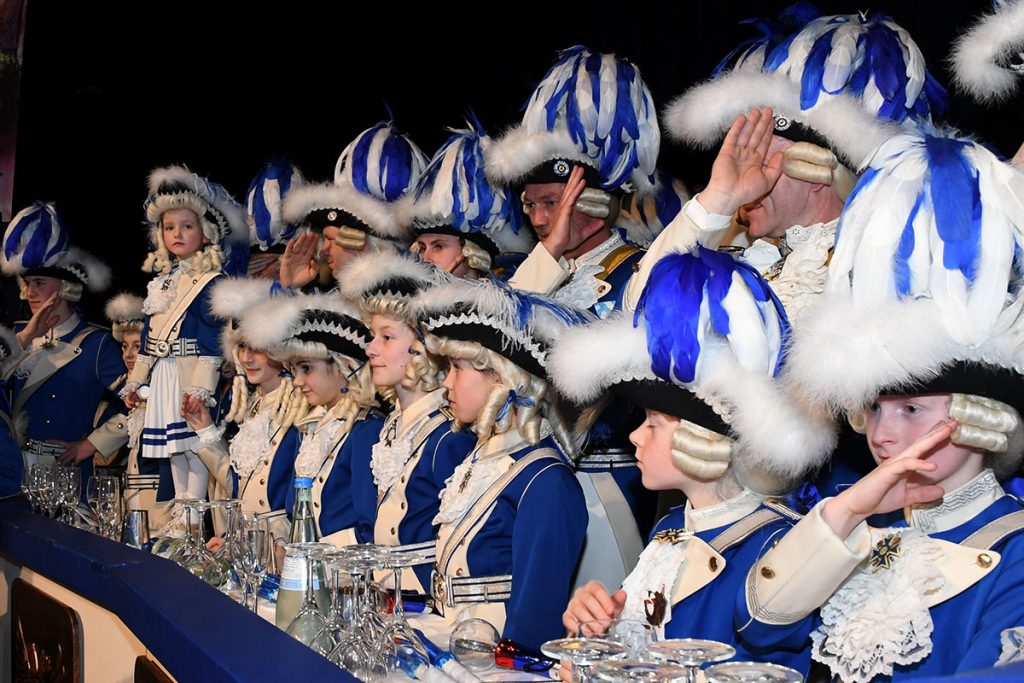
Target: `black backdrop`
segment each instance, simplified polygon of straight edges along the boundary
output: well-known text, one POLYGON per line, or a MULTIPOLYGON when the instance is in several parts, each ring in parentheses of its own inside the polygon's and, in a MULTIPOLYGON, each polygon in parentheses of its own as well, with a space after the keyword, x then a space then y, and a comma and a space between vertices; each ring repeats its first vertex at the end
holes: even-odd
MULTIPOLYGON (((346 4, 330 10, 282 3, 229 6, 168 2, 96 7, 105 3, 29 1, 15 183, 15 210, 35 199, 57 200, 76 242, 106 259, 116 270, 115 288, 142 292, 147 277, 138 270, 146 252, 141 208, 149 169, 178 161, 224 185, 240 199, 260 165, 274 154, 295 160, 309 179, 330 179, 338 153, 359 131, 386 117, 389 105, 399 128, 410 135, 429 156, 445 138, 444 126, 460 125, 469 106, 493 134, 517 120, 519 109, 560 48, 579 43, 626 56, 639 65, 659 107, 708 74, 723 55, 750 32, 736 22, 751 15, 773 14, 789 2, 648 3, 630 2, 597 11, 595 5, 437 5, 430 11, 400 11, 395 3, 346 4)), ((945 63, 951 39, 989 2, 905 2, 877 2, 866 8, 847 2, 819 2, 826 13, 885 10, 912 33, 941 82, 950 82, 945 63)), ((996 109, 985 109, 953 94, 948 120, 1011 156, 1023 137, 1016 125, 1021 109, 1020 96, 996 109)), ((704 182, 713 155, 689 151, 665 137, 659 164, 695 188, 704 182)))

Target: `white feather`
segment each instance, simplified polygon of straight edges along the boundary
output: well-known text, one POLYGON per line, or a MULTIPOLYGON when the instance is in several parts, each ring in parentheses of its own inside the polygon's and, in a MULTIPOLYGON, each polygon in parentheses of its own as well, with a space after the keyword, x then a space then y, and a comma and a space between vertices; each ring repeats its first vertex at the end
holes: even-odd
POLYGON ((211 290, 210 303, 211 310, 215 316, 225 320, 232 319, 237 320, 243 318, 247 311, 259 303, 270 298, 273 283, 270 279, 242 277, 220 277, 216 282, 211 290))
POLYGON ((123 292, 116 295, 109 300, 106 305, 104 311, 107 318, 111 323, 123 323, 135 320, 142 320, 146 317, 142 310, 143 302, 143 298, 127 292, 123 292))
POLYGON ((335 274, 341 298, 355 305, 364 298, 366 292, 372 291, 383 283, 397 279, 407 279, 419 282, 426 286, 443 277, 440 271, 423 262, 396 253, 382 252, 364 254, 343 265, 335 274))

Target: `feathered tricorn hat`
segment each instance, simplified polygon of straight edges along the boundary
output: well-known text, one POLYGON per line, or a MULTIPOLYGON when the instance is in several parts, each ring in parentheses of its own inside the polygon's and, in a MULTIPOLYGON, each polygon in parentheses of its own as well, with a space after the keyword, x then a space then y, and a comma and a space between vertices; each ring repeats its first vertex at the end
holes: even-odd
POLYGON ((302 186, 305 182, 301 172, 294 164, 282 159, 275 159, 268 162, 250 184, 246 197, 246 210, 248 215, 250 232, 250 244, 259 247, 262 251, 281 250, 297 229, 297 225, 286 221, 283 216, 283 202, 288 193, 302 186))
POLYGON ((546 378, 545 368, 548 350, 568 327, 594 320, 588 313, 561 305, 545 297, 515 290, 495 280, 453 280, 421 291, 412 301, 409 308, 410 316, 419 321, 425 331, 440 337, 475 342, 510 360, 524 370, 540 378, 546 378))
POLYGON ((645 193, 651 189, 660 143, 660 133, 653 99, 637 68, 629 62, 612 54, 595 53, 582 46, 575 46, 562 52, 534 91, 526 105, 521 124, 509 131, 486 150, 486 169, 488 177, 497 184, 520 185, 526 183, 565 182, 574 164, 582 165, 588 185, 610 192, 620 191, 645 193))
POLYGON ((146 316, 143 310, 144 301, 142 297, 128 293, 120 293, 109 300, 105 307, 105 314, 112 326, 112 335, 116 341, 123 342, 125 332, 134 332, 141 333, 145 323, 146 316))
POLYGON ((15 215, 5 231, 0 264, 4 273, 22 277, 34 275, 52 277, 74 285, 83 286, 93 292, 103 291, 110 284, 111 274, 110 268, 89 253, 70 245, 70 238, 54 203, 35 202, 15 215))
MULTIPOLYGON (((174 165, 154 170, 149 177, 149 194, 144 207, 147 219, 152 226, 158 228, 164 211, 177 208, 188 208, 196 212, 202 222, 205 237, 214 244, 247 242, 248 232, 245 210, 223 187, 194 173, 183 166, 174 165)), ((155 245, 162 245, 162 237, 153 240, 155 245)))
POLYGON ((634 317, 620 312, 603 321, 568 331, 554 348, 548 368, 557 390, 581 406, 595 402, 610 390, 639 405, 670 414, 735 440, 738 467, 770 473, 791 482, 825 459, 835 442, 833 423, 827 414, 811 415, 786 397, 776 377, 780 369, 788 335, 788 323, 780 302, 757 271, 725 254, 697 247, 693 252, 667 255, 654 266, 634 317))
POLYGON ((534 242, 529 236, 530 231, 521 230, 522 218, 521 207, 510 186, 489 183, 484 171, 485 148, 492 142, 474 118, 466 129, 456 130, 432 158, 413 190, 402 201, 402 223, 411 224, 416 234, 447 234, 474 242, 488 253, 493 264, 499 253, 516 252, 527 253, 534 242))
POLYGON ((359 319, 359 310, 334 294, 275 297, 256 306, 242 320, 239 332, 243 338, 257 348, 264 349, 273 357, 283 361, 295 358, 327 359, 339 354, 361 363, 366 360, 366 348, 370 342, 369 331, 359 319))
POLYGON ((999 400, 1024 414, 1024 267, 1019 256, 1024 248, 1024 177, 981 145, 952 132, 900 134, 880 147, 850 198, 840 220, 836 246, 822 298, 806 310, 794 340, 786 376, 805 402, 850 411, 862 408, 881 393, 967 393, 999 400))
POLYGON ((698 148, 711 148, 719 142, 736 117, 758 107, 769 106, 773 109, 776 134, 797 141, 806 141, 831 150, 845 166, 855 171, 861 169, 878 146, 903 126, 915 127, 945 109, 945 92, 925 67, 922 53, 907 32, 885 15, 854 15, 821 16, 785 38, 771 33, 748 47, 729 71, 718 71, 710 81, 691 88, 668 107, 663 120, 673 136, 698 148))

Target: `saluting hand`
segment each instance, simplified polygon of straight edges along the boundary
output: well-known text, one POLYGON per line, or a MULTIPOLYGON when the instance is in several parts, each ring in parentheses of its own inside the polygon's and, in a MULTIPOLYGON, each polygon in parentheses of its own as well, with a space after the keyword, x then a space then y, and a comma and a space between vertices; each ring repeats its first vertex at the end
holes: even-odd
POLYGON ((709 213, 730 216, 741 207, 767 195, 778 181, 782 173, 782 152, 777 152, 769 158, 768 153, 774 129, 774 121, 770 106, 762 109, 753 109, 747 116, 739 115, 729 129, 714 163, 708 185, 698 196, 698 201, 709 213))
POLYGON ((535 226, 540 241, 555 260, 559 259, 569 247, 571 236, 571 219, 577 199, 586 187, 583 168, 579 166, 574 166, 566 183, 559 201, 552 211, 549 223, 539 227, 535 226))
POLYGON ((317 256, 317 251, 320 241, 320 237, 317 233, 305 232, 289 240, 279 262, 279 279, 282 286, 289 287, 302 287, 310 283, 319 275, 320 265, 317 256))
POLYGON ((942 487, 935 485, 907 486, 909 477, 917 472, 927 473, 936 469, 936 465, 927 460, 927 456, 948 439, 956 428, 957 422, 951 419, 939 424, 896 456, 885 461, 854 484, 827 502, 822 512, 822 517, 839 537, 845 539, 859 523, 873 515, 891 512, 907 506, 935 501, 945 495, 942 487))
POLYGON ((59 293, 55 292, 39 307, 22 330, 18 332, 16 336, 22 348, 26 348, 31 344, 32 340, 49 332, 59 321, 59 316, 54 310, 59 301, 59 293))

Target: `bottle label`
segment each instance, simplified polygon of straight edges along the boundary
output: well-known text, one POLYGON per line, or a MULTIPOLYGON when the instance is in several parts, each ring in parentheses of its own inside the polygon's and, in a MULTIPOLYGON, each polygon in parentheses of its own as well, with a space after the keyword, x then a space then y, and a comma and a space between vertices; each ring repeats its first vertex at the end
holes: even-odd
MULTIPOLYGON (((280 590, 306 591, 306 557, 299 555, 287 555, 284 560, 280 582, 280 590)), ((318 577, 314 571, 313 584, 314 591, 320 589, 318 577)))

